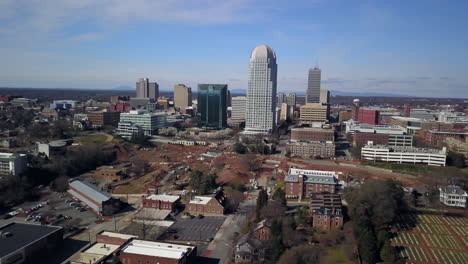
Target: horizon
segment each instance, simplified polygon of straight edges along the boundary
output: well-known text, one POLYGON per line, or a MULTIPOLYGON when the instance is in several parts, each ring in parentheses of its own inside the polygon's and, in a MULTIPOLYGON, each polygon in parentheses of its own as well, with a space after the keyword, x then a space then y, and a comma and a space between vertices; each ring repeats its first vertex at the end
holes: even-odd
POLYGON ((3 12, 0 16, 0 54, 9 64, 0 74, 0 87, 13 88, 72 89, 64 88, 109 90, 121 86, 134 87, 137 78, 144 77, 159 83, 161 91, 171 91, 174 84, 184 83, 196 91, 196 83, 226 83, 233 90, 247 88, 247 72, 250 52, 259 44, 267 44, 275 50, 278 60, 278 91, 301 93, 307 89, 307 70, 317 65, 322 69, 322 88, 347 93, 380 93, 416 97, 459 97, 468 98, 468 63, 464 60, 467 56, 468 35, 464 26, 468 21, 463 11, 468 8, 468 2, 462 1, 443 2, 434 0, 398 1, 391 2, 328 0, 300 1, 291 4, 285 1, 270 3, 264 0, 218 1, 174 1, 168 2, 139 0, 130 2, 118 0, 112 2, 43 0, 30 2, 6 0, 0 3, 3 12))

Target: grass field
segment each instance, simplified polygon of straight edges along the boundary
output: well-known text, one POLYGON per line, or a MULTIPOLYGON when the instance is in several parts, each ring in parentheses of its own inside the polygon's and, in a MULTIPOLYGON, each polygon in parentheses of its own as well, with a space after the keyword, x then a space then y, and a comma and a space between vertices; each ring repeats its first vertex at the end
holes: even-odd
POLYGON ((94 134, 92 135, 86 136, 76 139, 77 142, 84 145, 89 144, 95 144, 107 142, 106 141, 108 137, 106 135, 102 134, 94 134))
POLYGON ((407 263, 415 263, 440 264, 444 263, 455 264, 463 264, 468 263, 468 219, 459 217, 445 217, 438 215, 425 215, 427 214, 417 215, 416 214, 399 216, 396 226, 398 230, 392 239, 392 245, 396 247, 400 256, 405 259, 407 263))
POLYGON ((361 165, 374 167, 391 170, 397 172, 415 173, 418 174, 427 174, 433 171, 433 168, 426 165, 412 164, 401 164, 385 163, 363 162, 361 162, 361 165))

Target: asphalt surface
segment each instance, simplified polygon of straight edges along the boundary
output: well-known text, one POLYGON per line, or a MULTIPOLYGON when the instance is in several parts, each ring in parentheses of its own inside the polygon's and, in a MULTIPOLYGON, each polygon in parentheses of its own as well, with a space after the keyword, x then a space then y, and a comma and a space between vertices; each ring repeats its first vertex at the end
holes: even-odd
MULTIPOLYGON (((207 257, 211 260, 215 259, 219 259, 219 264, 226 264, 230 263, 231 258, 233 251, 235 247, 234 240, 234 234, 239 231, 241 226, 245 223, 249 214, 255 210, 256 196, 255 196, 250 199, 245 200, 239 207, 237 214, 229 215, 228 217, 203 255, 207 257)), ((205 263, 213 263, 213 261, 208 261, 205 263)))
POLYGON ((172 235, 177 236, 176 240, 191 241, 203 241, 210 242, 215 236, 221 226, 224 222, 226 218, 225 216, 205 216, 202 218, 197 218, 197 217, 190 219, 179 218, 166 232, 165 236, 172 235))

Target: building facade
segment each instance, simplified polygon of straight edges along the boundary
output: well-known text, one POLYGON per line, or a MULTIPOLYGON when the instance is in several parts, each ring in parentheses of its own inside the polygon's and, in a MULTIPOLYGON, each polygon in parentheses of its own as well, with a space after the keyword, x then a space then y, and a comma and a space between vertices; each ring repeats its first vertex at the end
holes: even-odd
POLYGON ((100 215, 111 215, 119 211, 122 205, 120 201, 109 194, 101 190, 94 185, 86 181, 74 180, 69 183, 69 188, 68 192, 73 196, 88 206, 100 215))
POLYGON ((368 124, 375 125, 379 124, 380 118, 380 112, 377 110, 372 109, 360 108, 358 111, 358 121, 362 123, 368 124))
POLYGON ((320 89, 320 103, 325 104, 330 104, 330 94, 329 90, 325 89, 320 89))
POLYGON ((120 120, 120 112, 102 111, 92 111, 87 113, 87 116, 89 121, 93 127, 113 126, 117 126, 120 120))
POLYGON ((255 48, 252 52, 250 57, 248 81, 245 134, 271 134, 276 126, 276 113, 277 79, 277 72, 276 55, 272 48, 266 45, 262 45, 255 48))
POLYGON ((343 225, 343 213, 342 209, 341 196, 338 194, 311 194, 311 203, 312 225, 318 229, 327 231, 332 230, 341 229, 343 225))
POLYGON ((306 170, 290 168, 287 175, 285 177, 285 192, 287 198, 310 198, 311 193, 330 193, 332 194, 337 192, 339 186, 337 176, 338 178, 338 173, 332 171, 306 170))
POLYGON ((449 206, 459 207, 466 208, 466 201, 468 196, 467 192, 462 189, 461 187, 454 185, 450 185, 448 186, 439 188, 440 194, 440 202, 441 202, 449 206))
POLYGON ((27 155, 25 154, 9 153, 0 153, 0 175, 10 175, 17 176, 26 171, 27 169, 27 155))
POLYGON ((200 117, 200 125, 205 128, 212 129, 222 129, 227 127, 227 84, 198 84, 198 113, 200 117))
POLYGON ((391 147, 384 145, 374 145, 371 141, 366 145, 361 148, 361 159, 371 161, 378 161, 398 163, 412 163, 414 164, 419 163, 437 166, 445 166, 446 162, 446 150, 445 146, 442 150, 434 149, 419 148, 413 147, 391 147))
POLYGON ((324 122, 328 120, 329 110, 329 106, 318 103, 307 103, 307 104, 300 106, 300 120, 301 124, 310 125, 311 125, 316 122, 324 122))
POLYGON ((292 128, 291 131, 291 141, 316 141, 323 142, 327 141, 334 142, 335 140, 335 133, 333 129, 311 128, 292 128))
POLYGON ((156 101, 159 96, 159 86, 156 82, 152 83, 150 83, 148 78, 140 78, 136 83, 136 97, 139 98, 150 98, 156 101))
POLYGON ((330 142, 291 142, 286 145, 286 150, 290 155, 291 157, 314 158, 330 158, 335 157, 336 147, 334 143, 330 142))
POLYGON ((145 208, 149 208, 161 210, 166 210, 175 211, 177 206, 180 201, 180 197, 179 196, 171 195, 166 195, 162 194, 164 195, 151 195, 147 197, 143 200, 143 207, 145 208))
POLYGON ((232 97, 232 101, 231 99, 232 104, 231 117, 231 122, 236 123, 240 123, 245 122, 246 114, 246 106, 247 98, 244 96, 235 96, 237 97, 232 97))
POLYGON ((321 71, 322 70, 317 67, 312 68, 314 69, 309 69, 308 76, 308 85, 306 93, 306 103, 320 103, 320 96, 321 76, 321 71))
POLYGON ((218 195, 214 196, 196 196, 187 203, 186 207, 186 211, 193 215, 224 215, 225 211, 225 197, 222 195, 218 195))
POLYGON ((186 85, 182 84, 178 84, 174 86, 174 107, 178 108, 179 109, 183 109, 192 106, 192 94, 191 87, 187 87, 186 85))
POLYGON ((167 115, 162 112, 152 113, 142 110, 133 110, 128 113, 120 113, 120 121, 117 129, 117 133, 123 137, 129 138, 136 133, 142 133, 149 136, 157 134, 158 129, 163 128, 167 126, 167 115))

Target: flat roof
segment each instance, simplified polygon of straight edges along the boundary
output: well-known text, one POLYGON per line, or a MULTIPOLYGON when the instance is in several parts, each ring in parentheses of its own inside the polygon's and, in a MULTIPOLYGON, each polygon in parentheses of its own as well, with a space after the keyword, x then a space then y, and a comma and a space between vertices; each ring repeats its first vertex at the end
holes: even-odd
POLYGON ((0 258, 4 257, 28 245, 49 235, 62 229, 62 227, 54 226, 40 225, 28 223, 20 223, 14 222, 0 227, 0 233, 10 233, 10 235, 0 236, 0 258))
POLYGON ((180 259, 186 255, 186 254, 191 252, 195 247, 191 245, 183 245, 170 243, 158 242, 147 241, 141 240, 133 240, 122 249, 122 252, 141 255, 159 257, 175 259, 180 259))
POLYGON ((94 245, 82 252, 87 253, 101 255, 106 256, 111 254, 115 251, 120 247, 120 245, 116 245, 103 243, 95 243, 94 245))
POLYGON ((213 197, 200 196, 196 196, 188 203, 195 204, 207 204, 213 197))
POLYGON ((108 231, 104 231, 100 233, 99 234, 99 235, 103 235, 105 236, 119 238, 123 239, 127 239, 136 238, 137 236, 125 234, 113 232, 108 231))
POLYGON ((179 196, 171 195, 160 194, 160 195, 153 194, 145 198, 148 199, 153 200, 157 200, 167 202, 174 202, 181 198, 179 196))

